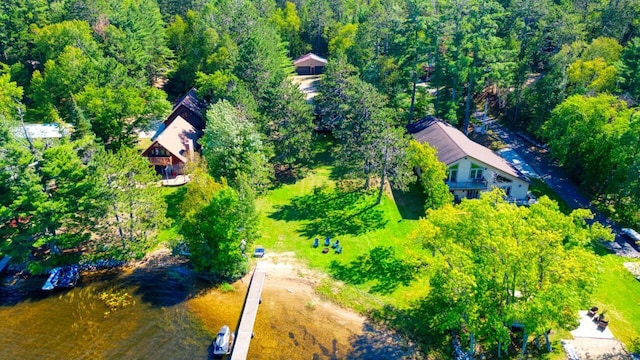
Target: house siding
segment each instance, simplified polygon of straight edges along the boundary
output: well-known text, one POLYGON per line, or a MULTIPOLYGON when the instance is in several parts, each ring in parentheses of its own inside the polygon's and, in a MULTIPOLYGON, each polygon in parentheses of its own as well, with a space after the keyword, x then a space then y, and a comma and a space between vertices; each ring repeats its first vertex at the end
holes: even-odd
POLYGON ((525 181, 505 173, 471 157, 466 157, 450 164, 447 168, 458 165, 457 176, 455 180, 455 184, 449 184, 452 192, 456 198, 460 199, 469 197, 474 194, 474 190, 478 190, 478 192, 489 191, 495 188, 503 188, 507 193, 507 188, 511 188, 508 192, 508 198, 515 200, 523 200, 527 198, 529 184, 525 181), (483 171, 483 179, 486 180, 486 183, 479 182, 470 177, 473 164, 480 166, 483 171), (497 175, 512 181, 507 183, 497 181, 497 175))

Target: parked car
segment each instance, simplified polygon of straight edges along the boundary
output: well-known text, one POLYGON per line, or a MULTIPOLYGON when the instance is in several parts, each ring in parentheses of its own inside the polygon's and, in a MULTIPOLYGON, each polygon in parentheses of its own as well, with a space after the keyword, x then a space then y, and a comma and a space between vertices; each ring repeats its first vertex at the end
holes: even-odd
POLYGON ((262 258, 265 254, 265 250, 263 246, 256 246, 255 250, 254 251, 254 257, 258 258, 262 258))
POLYGON ((625 235, 630 238, 635 242, 638 244, 640 244, 640 234, 634 230, 630 228, 624 228, 622 229, 621 230, 621 234, 625 235))

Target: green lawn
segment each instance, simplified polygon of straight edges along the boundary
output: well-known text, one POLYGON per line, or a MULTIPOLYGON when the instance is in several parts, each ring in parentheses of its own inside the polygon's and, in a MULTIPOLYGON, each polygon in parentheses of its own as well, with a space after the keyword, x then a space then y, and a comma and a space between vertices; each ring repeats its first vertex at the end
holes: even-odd
MULTIPOLYGON (((427 282, 417 278, 411 279, 397 275, 419 262, 422 252, 418 243, 408 238, 417 225, 417 220, 403 218, 394 201, 388 196, 383 197, 381 204, 375 206, 376 192, 367 193, 343 187, 331 179, 332 168, 321 166, 310 172, 304 179, 292 184, 283 185, 257 201, 262 237, 259 241, 268 251, 279 252, 294 251, 298 257, 311 267, 333 275, 357 286, 324 287, 327 296, 333 297, 362 311, 366 311, 368 306, 355 304, 353 300, 364 297, 363 301, 370 305, 380 304, 384 301, 400 307, 424 295, 427 290, 427 282), (343 249, 342 254, 335 254, 333 250, 326 254, 322 253, 324 239, 331 236, 331 243, 338 239, 343 249), (317 249, 312 246, 315 238, 320 239, 320 245, 317 249)), ((407 213, 420 211, 412 210, 407 213)))
POLYGON ((636 260, 624 258, 611 254, 601 254, 601 263, 602 271, 599 278, 599 286, 594 292, 594 304, 601 309, 606 310, 606 315, 610 320, 609 326, 614 335, 627 346, 630 351, 640 352, 640 281, 636 280, 632 274, 623 266, 624 262, 639 261, 636 260))
MULTIPOLYGON (((430 268, 421 266, 422 257, 426 256, 420 245, 411 239, 410 235, 417 227, 417 219, 424 214, 422 193, 415 185, 406 192, 395 191, 385 194, 380 205, 375 205, 376 193, 355 190, 352 183, 339 180, 340 173, 331 166, 332 160, 330 156, 331 140, 321 138, 311 168, 306 170, 303 180, 285 182, 256 201, 259 217, 261 236, 257 243, 265 246, 268 252, 295 252, 297 257, 310 267, 332 275, 317 288, 322 295, 354 310, 387 318, 390 310, 397 318, 404 318, 416 328, 415 306, 429 291, 430 268), (322 241, 329 235, 333 242, 338 239, 343 249, 342 254, 335 254, 333 250, 326 254, 322 254, 322 241), (319 239, 321 244, 317 249, 312 246, 315 237, 319 239)), ((625 260, 598 248, 602 261, 599 285, 594 291, 593 304, 607 310, 612 332, 633 351, 640 351, 640 283, 621 265, 625 260)), ((163 189, 169 204, 169 217, 175 220, 174 226, 160 233, 160 238, 165 241, 177 237, 176 226, 179 221, 177 206, 186 188, 163 189)), ((565 358, 558 339, 570 337, 569 333, 562 330, 553 334, 555 351, 551 354, 538 354, 541 358, 552 359, 565 358)), ((549 195, 553 200, 560 200, 542 181, 533 181, 532 190, 537 196, 549 195)), ((559 201, 562 210, 568 212, 568 207, 559 201)))

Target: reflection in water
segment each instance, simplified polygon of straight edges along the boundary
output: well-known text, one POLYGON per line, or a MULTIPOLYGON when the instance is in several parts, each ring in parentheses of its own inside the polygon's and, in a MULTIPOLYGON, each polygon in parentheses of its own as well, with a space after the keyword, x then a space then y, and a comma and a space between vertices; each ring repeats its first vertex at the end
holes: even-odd
POLYGON ((197 284, 177 280, 171 268, 162 271, 125 273, 113 271, 90 277, 83 276, 77 287, 68 291, 46 293, 40 290, 45 278, 34 278, 22 279, 14 283, 11 279, 3 279, 0 296, 0 324, 2 324, 0 340, 0 359, 83 359, 87 358, 98 359, 181 359, 206 358, 206 348, 212 336, 212 331, 202 326, 202 322, 190 313, 184 301, 192 290, 198 290, 197 284), (123 290, 130 294, 135 304, 104 315, 108 308, 98 296, 101 291, 123 290), (186 283, 195 288, 187 290, 186 283))
MULTIPOLYGON (((186 267, 173 266, 165 269, 113 271, 90 275, 83 274, 76 288, 66 291, 47 293, 40 290, 45 277, 21 279, 14 283, 10 276, 0 280, 0 359, 207 359, 207 350, 217 331, 223 325, 228 324, 234 332, 237 328, 250 277, 246 277, 233 285, 236 291, 223 292, 202 281, 186 267), (131 295, 133 304, 104 315, 109 309, 98 296, 103 291, 119 292, 124 291, 131 295)), ((388 351, 375 350, 381 345, 386 349, 390 343, 380 340, 387 336, 361 337, 362 322, 338 316, 334 307, 326 305, 311 306, 311 295, 302 291, 290 291, 274 281, 267 280, 263 289, 262 299, 254 329, 255 336, 250 346, 248 359, 380 359, 379 354, 390 355, 388 351)))

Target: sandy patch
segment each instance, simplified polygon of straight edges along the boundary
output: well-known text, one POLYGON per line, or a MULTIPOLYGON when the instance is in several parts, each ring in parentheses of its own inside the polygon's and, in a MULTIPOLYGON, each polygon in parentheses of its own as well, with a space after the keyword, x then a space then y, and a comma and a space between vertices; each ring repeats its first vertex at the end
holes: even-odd
MULTIPOLYGON (((379 359, 421 359, 414 344, 391 331, 374 326, 364 317, 350 310, 342 308, 319 297, 314 290, 327 275, 310 269, 296 259, 294 253, 269 253, 259 261, 257 266, 266 271, 266 278, 263 289, 262 299, 255 325, 256 335, 252 341, 249 354, 252 359, 379 359)), ((250 279, 250 274, 241 281, 246 284, 250 279)))

